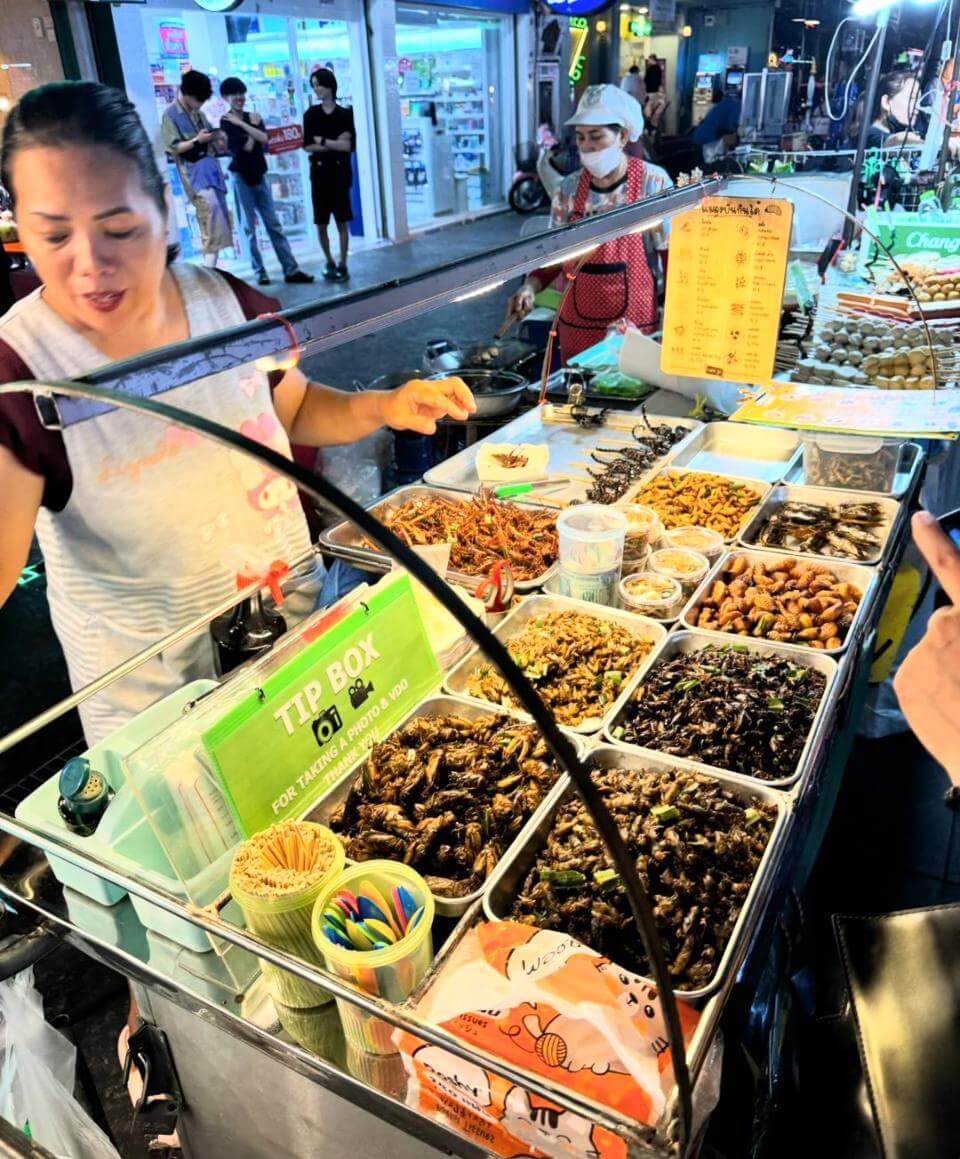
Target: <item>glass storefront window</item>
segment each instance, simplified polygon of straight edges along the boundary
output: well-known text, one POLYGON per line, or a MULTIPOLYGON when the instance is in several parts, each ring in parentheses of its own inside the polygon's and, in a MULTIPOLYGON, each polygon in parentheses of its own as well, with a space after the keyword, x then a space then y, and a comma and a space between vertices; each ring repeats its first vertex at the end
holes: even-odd
MULTIPOLYGON (((153 105, 144 121, 158 127, 165 108, 176 98, 181 73, 192 68, 209 74, 215 94, 202 110, 216 128, 228 104, 218 96, 219 82, 228 75, 238 76, 248 86, 246 110, 261 114, 268 129, 302 125, 304 111, 314 102, 308 79, 316 67, 331 67, 339 80, 338 102, 359 108, 358 121, 365 106, 364 77, 359 48, 363 25, 342 20, 299 19, 280 15, 209 14, 196 9, 143 8, 139 14, 152 88, 150 97, 141 88, 134 97, 153 105)), ((280 223, 298 258, 308 261, 320 255, 312 217, 308 155, 298 146, 279 152, 268 152, 268 179, 280 223)), ((167 170, 174 196, 176 226, 184 259, 200 259, 201 249, 196 214, 185 195, 175 166, 168 161, 167 170)), ((364 207, 373 200, 370 160, 365 156, 359 166, 363 180, 355 180, 352 233, 364 233, 364 207)), ((230 179, 229 199, 234 219, 234 251, 221 251, 221 264, 240 268, 248 264, 241 218, 230 179)), ((260 250, 270 261, 272 250, 261 220, 257 225, 260 250)), ((376 216, 371 206, 367 225, 376 233, 376 216)), ((358 135, 358 148, 371 149, 372 143, 358 135)), ((226 171, 226 157, 220 163, 226 171)))
POLYGON ((401 96, 402 134, 408 219, 411 226, 427 224, 439 217, 475 211, 504 202, 507 179, 504 157, 505 120, 514 115, 513 77, 504 66, 504 28, 509 18, 447 10, 398 6, 396 39, 401 96))

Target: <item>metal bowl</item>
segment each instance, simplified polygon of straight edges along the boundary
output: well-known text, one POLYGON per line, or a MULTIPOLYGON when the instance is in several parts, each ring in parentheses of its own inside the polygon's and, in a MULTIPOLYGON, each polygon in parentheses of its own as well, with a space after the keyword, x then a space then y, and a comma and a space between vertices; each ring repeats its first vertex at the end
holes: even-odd
POLYGON ((478 369, 458 369, 458 370, 435 374, 428 376, 434 380, 455 376, 462 379, 474 395, 477 407, 474 417, 482 419, 508 413, 514 408, 526 385, 525 379, 520 375, 511 371, 478 369))

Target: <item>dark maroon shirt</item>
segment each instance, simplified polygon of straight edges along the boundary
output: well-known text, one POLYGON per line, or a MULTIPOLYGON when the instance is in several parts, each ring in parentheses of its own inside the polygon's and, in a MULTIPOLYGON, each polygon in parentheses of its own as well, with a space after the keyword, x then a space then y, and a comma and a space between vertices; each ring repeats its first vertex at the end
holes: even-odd
MULTIPOLYGON (((73 485, 72 472, 61 432, 44 428, 39 420, 32 393, 0 394, 0 446, 6 447, 25 468, 44 478, 43 506, 55 511, 63 510, 69 500, 73 485)), ((243 282, 227 271, 219 270, 234 291, 246 319, 252 320, 262 313, 276 312, 281 309, 280 303, 243 282)), ((11 347, 0 339, 0 383, 33 380, 36 376, 11 347)), ((269 375, 271 387, 275 388, 282 376, 281 372, 269 375)))

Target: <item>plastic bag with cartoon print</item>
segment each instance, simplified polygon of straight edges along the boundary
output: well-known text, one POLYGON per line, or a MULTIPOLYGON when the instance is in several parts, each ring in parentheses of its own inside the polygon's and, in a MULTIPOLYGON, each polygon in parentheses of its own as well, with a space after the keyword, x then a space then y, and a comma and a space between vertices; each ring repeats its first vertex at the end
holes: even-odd
MULTIPOLYGON (((656 988, 565 935, 512 922, 480 922, 462 937, 415 1004, 418 1015, 485 1051, 612 1108, 628 1119, 654 1125, 662 1114, 673 1083, 664 1021, 656 988)), ((397 1031, 394 1039, 408 1069, 408 1102, 501 1156, 547 1156, 551 1159, 626 1159, 626 1142, 606 1129, 502 1079, 477 1064, 468 1063, 405 1032, 397 1031)), ((719 1050, 710 1056, 698 1084, 696 1109, 701 1120, 712 1111, 719 1091, 719 1050)), ((688 1046, 700 1015, 681 1001, 679 1014, 688 1046)))

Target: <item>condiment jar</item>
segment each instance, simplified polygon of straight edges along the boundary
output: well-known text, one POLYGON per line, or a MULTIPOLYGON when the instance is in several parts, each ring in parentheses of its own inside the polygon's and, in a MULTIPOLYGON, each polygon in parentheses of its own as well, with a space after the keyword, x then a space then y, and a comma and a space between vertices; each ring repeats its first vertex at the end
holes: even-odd
POLYGON ((723 536, 715 530, 702 526, 689 526, 665 530, 661 533, 659 546, 663 548, 682 548, 702 554, 712 565, 726 549, 723 536))
POLYGON ((649 560, 649 570, 673 579, 681 585, 684 595, 689 596, 705 577, 710 567, 708 559, 701 553, 687 549, 670 547, 660 549, 651 553, 649 560))
POLYGON ((624 514, 627 520, 627 528, 624 547, 623 564, 624 571, 639 570, 645 566, 649 550, 657 541, 663 530, 661 518, 651 507, 640 504, 623 503, 616 505, 616 509, 624 514))
POLYGON ((678 616, 686 599, 679 581, 655 572, 645 571, 632 574, 623 578, 619 585, 619 593, 621 606, 626 609, 659 620, 671 620, 678 616))

